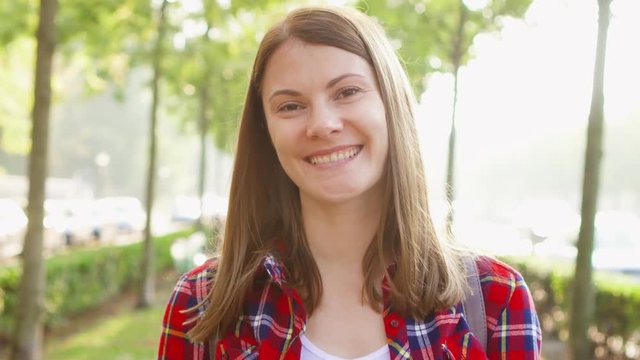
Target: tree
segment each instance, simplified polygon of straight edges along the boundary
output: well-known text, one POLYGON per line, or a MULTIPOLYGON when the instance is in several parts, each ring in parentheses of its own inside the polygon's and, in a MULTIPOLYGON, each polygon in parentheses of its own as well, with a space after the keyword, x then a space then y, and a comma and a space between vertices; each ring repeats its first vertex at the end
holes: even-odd
MULTIPOLYGON (((73 0, 63 0, 58 13, 58 2, 54 0, 41 0, 39 8, 39 16, 35 15, 36 2, 32 0, 18 0, 9 2, 3 2, 0 6, 0 14, 3 20, 0 26, 0 55, 9 56, 9 46, 26 39, 30 29, 35 28, 37 23, 35 74, 29 163, 28 224, 24 242, 22 261, 22 273, 18 295, 20 306, 16 314, 16 331, 12 344, 11 355, 13 359, 37 359, 42 357, 42 346, 44 310, 45 272, 43 260, 43 204, 45 197, 45 183, 48 173, 49 117, 52 98, 51 82, 53 58, 57 48, 63 59, 68 60, 74 55, 82 52, 100 58, 114 44, 121 46, 130 38, 126 36, 116 37, 116 41, 106 41, 95 34, 128 35, 127 31, 144 23, 143 17, 138 17, 133 26, 118 26, 123 23, 128 24, 128 19, 123 17, 123 12, 112 10, 127 8, 141 9, 140 4, 144 3, 148 6, 144 0, 102 1, 94 4, 73 0), (94 42, 101 44, 92 46, 91 39, 100 39, 94 42), (113 28, 119 30, 112 33, 113 28)), ((0 121, 0 128, 6 128, 7 124, 0 121)), ((16 119, 7 116, 10 122, 16 119)))
POLYGON ((147 215, 146 217, 144 233, 144 248, 143 252, 141 284, 140 284, 137 307, 142 308, 146 308, 152 303, 155 289, 155 268, 153 240, 151 235, 153 205, 156 174, 156 146, 157 138, 156 131, 158 119, 157 113, 160 105, 160 86, 159 82, 162 76, 162 63, 164 52, 164 40, 166 29, 166 9, 168 4, 168 0, 163 0, 159 9, 158 24, 158 31, 152 60, 153 74, 152 82, 151 86, 152 90, 152 96, 151 113, 149 135, 148 164, 145 206, 147 215))
POLYGON ((452 113, 448 148, 447 169, 445 187, 446 200, 449 205, 446 221, 446 230, 448 234, 452 232, 454 210, 453 205, 455 185, 454 184, 455 160, 456 128, 456 114, 458 98, 459 72, 463 55, 464 33, 468 11, 463 1, 461 0, 458 3, 458 20, 452 45, 451 62, 453 66, 454 86, 453 92, 452 113))
MULTIPOLYGON (((202 201, 206 186, 207 163, 206 145, 211 143, 218 148, 229 151, 240 115, 242 100, 246 88, 251 61, 257 48, 256 34, 264 31, 266 18, 270 15, 269 2, 234 2, 227 7, 216 1, 206 0, 198 11, 182 9, 182 13, 172 17, 175 22, 197 24, 200 31, 191 33, 180 31, 176 34, 178 38, 184 39, 184 43, 169 53, 166 59, 167 101, 169 110, 181 120, 184 128, 197 133, 200 140, 200 151, 197 188, 198 198, 202 201)), ((172 14, 181 13, 179 7, 172 14)))
POLYGON ((593 81, 592 97, 588 125, 583 182, 581 221, 577 246, 577 252, 570 322, 570 348, 573 359, 588 359, 592 357, 591 347, 588 339, 587 332, 593 312, 594 297, 592 279, 592 256, 594 245, 595 221, 599 188, 601 157, 602 159, 603 120, 604 94, 603 95, 605 62, 608 29, 610 18, 610 5, 613 0, 598 0, 599 9, 598 24, 598 32, 593 81))
POLYGON ((458 75, 460 67, 467 63, 471 55, 471 47, 476 34, 500 30, 502 23, 501 19, 507 16, 522 17, 532 0, 488 0, 478 6, 471 8, 465 0, 415 0, 403 2, 384 0, 370 0, 361 2, 360 7, 366 9, 367 13, 380 19, 393 41, 399 45, 399 52, 404 61, 416 93, 421 95, 425 86, 425 74, 436 71, 443 71, 452 73, 454 77, 454 86, 451 127, 450 131, 446 186, 445 190, 450 208, 447 217, 447 227, 449 231, 453 221, 453 211, 452 204, 455 197, 455 189, 454 185, 455 169, 456 111, 458 99, 459 82, 458 75))
MULTIPOLYGON (((199 93, 200 110, 198 127, 200 139, 200 155, 198 181, 198 197, 200 204, 200 217, 198 221, 198 227, 202 232, 204 229, 204 197, 206 184, 207 162, 207 145, 207 138, 209 126, 208 101, 210 89, 210 72, 207 68, 203 75, 202 81, 197 92, 199 93)), ((208 37, 204 40, 207 41, 208 37)))
POLYGON ((37 35, 37 49, 34 86, 34 101, 32 115, 31 149, 29 163, 28 225, 25 237, 22 264, 22 276, 20 282, 18 301, 20 305, 16 314, 16 334, 12 351, 12 359, 42 359, 45 278, 45 271, 43 257, 43 207, 45 196, 45 182, 47 175, 47 154, 51 89, 52 65, 56 44, 56 24, 57 0, 41 0, 37 35))
MULTIPOLYGON (((124 100, 121 89, 126 85, 130 69, 140 63, 148 64, 153 31, 149 0, 106 0, 92 3, 82 0, 60 0, 57 18, 57 71, 61 74, 57 80, 66 82, 64 87, 53 85, 57 90, 54 102, 65 102, 63 110, 76 115, 84 109, 77 99, 84 100, 106 90, 124 100)), ((31 101, 31 89, 23 85, 30 76, 32 57, 25 55, 35 44, 34 34, 37 23, 37 2, 33 0, 17 0, 0 3, 0 70, 0 161, 7 165, 7 171, 15 173, 23 173, 22 167, 23 157, 27 155, 30 141, 28 135, 28 105, 31 101)), ((97 123, 96 117, 89 118, 100 128, 90 127, 91 131, 77 131, 87 129, 85 118, 62 116, 53 117, 50 135, 51 158, 48 165, 51 176, 69 177, 76 176, 78 168, 91 169, 95 167, 94 160, 96 154, 103 150, 105 145, 116 143, 117 150, 109 151, 113 160, 128 160, 119 142, 130 143, 140 138, 130 132, 115 131, 108 127, 113 123, 107 119, 97 123)), ((127 177, 116 173, 109 173, 112 183, 128 182, 127 177)), ((143 186, 134 184, 130 188, 137 190, 143 186)), ((137 165, 126 165, 129 169, 137 165)), ((126 117, 116 119, 122 122, 126 117)))

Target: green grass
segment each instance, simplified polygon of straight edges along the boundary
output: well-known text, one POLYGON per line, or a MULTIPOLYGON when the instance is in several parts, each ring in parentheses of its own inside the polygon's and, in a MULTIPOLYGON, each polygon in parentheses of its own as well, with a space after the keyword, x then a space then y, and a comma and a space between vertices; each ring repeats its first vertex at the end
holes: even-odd
POLYGON ((106 318, 102 321, 76 334, 66 338, 53 340, 47 344, 45 351, 47 359, 58 360, 122 360, 155 359, 161 330, 161 324, 164 306, 158 305, 141 311, 129 311, 110 318, 106 318))

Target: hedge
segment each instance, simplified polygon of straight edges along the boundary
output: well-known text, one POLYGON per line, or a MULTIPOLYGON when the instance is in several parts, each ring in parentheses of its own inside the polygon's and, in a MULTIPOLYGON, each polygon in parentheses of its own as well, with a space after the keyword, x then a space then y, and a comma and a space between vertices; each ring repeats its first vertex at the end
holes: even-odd
MULTIPOLYGON (((124 246, 111 246, 88 249, 82 249, 52 257, 46 260, 45 326, 51 328, 64 322, 73 314, 96 307, 114 296, 135 285, 141 277, 141 261, 143 250, 143 242, 138 242, 124 246)), ((9 339, 14 328, 14 315, 17 304, 17 295, 21 270, 20 266, 0 267, 0 343, 9 339)), ((155 266, 158 272, 171 268, 173 264, 170 252, 170 245, 177 238, 188 236, 194 230, 185 230, 163 236, 154 238, 155 266)))
MULTIPOLYGON (((589 331, 590 340, 595 359, 640 359, 640 281, 622 274, 602 273, 596 272, 594 276, 595 294, 594 314, 589 331)), ((502 260, 517 268, 522 274, 527 282, 532 293, 545 337, 558 339, 564 341, 568 340, 569 314, 573 276, 573 268, 570 264, 554 263, 547 260, 535 258, 506 258, 502 260)))

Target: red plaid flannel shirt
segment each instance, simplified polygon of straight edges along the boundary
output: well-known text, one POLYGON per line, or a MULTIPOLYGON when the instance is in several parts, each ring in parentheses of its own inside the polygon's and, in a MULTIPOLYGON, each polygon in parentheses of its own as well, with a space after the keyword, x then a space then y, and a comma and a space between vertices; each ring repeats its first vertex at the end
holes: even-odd
MULTIPOLYGON (((488 344, 485 351, 471 332, 464 316, 461 304, 432 314, 420 320, 398 315, 389 304, 385 304, 383 315, 391 359, 540 359, 541 334, 539 322, 530 293, 521 275, 506 264, 487 257, 480 257, 477 262, 486 311, 488 344)), ((273 255, 267 255, 263 261, 263 269, 257 275, 256 285, 245 301, 244 310, 235 327, 217 342, 215 347, 216 359, 298 359, 301 347, 300 335, 305 329, 306 315, 299 295, 286 284, 284 267, 273 255)), ((185 309, 192 308, 204 300, 209 292, 216 266, 214 259, 181 276, 171 296, 164 315, 163 328, 158 353, 158 359, 174 360, 183 359, 210 360, 210 343, 191 343, 186 334, 194 324, 185 325, 185 321, 194 316, 203 313, 207 303, 196 312, 184 313, 185 309)))

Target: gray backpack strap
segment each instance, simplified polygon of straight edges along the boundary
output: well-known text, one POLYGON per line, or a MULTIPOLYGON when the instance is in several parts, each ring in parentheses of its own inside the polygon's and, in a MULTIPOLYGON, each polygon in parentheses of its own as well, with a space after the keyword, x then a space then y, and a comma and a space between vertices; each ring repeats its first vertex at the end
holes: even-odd
POLYGON ((209 360, 216 360, 216 346, 219 339, 220 339, 216 332, 217 334, 207 341, 207 345, 209 350, 209 360))
POLYGON ((212 360, 216 360, 216 345, 217 339, 211 339, 208 341, 209 355, 209 359, 212 360))
POLYGON ((484 349, 486 350, 487 344, 487 328, 486 315, 483 296, 478 271, 474 256, 465 256, 464 259, 465 266, 467 270, 467 279, 471 292, 463 302, 463 312, 471 331, 480 342, 484 349))

